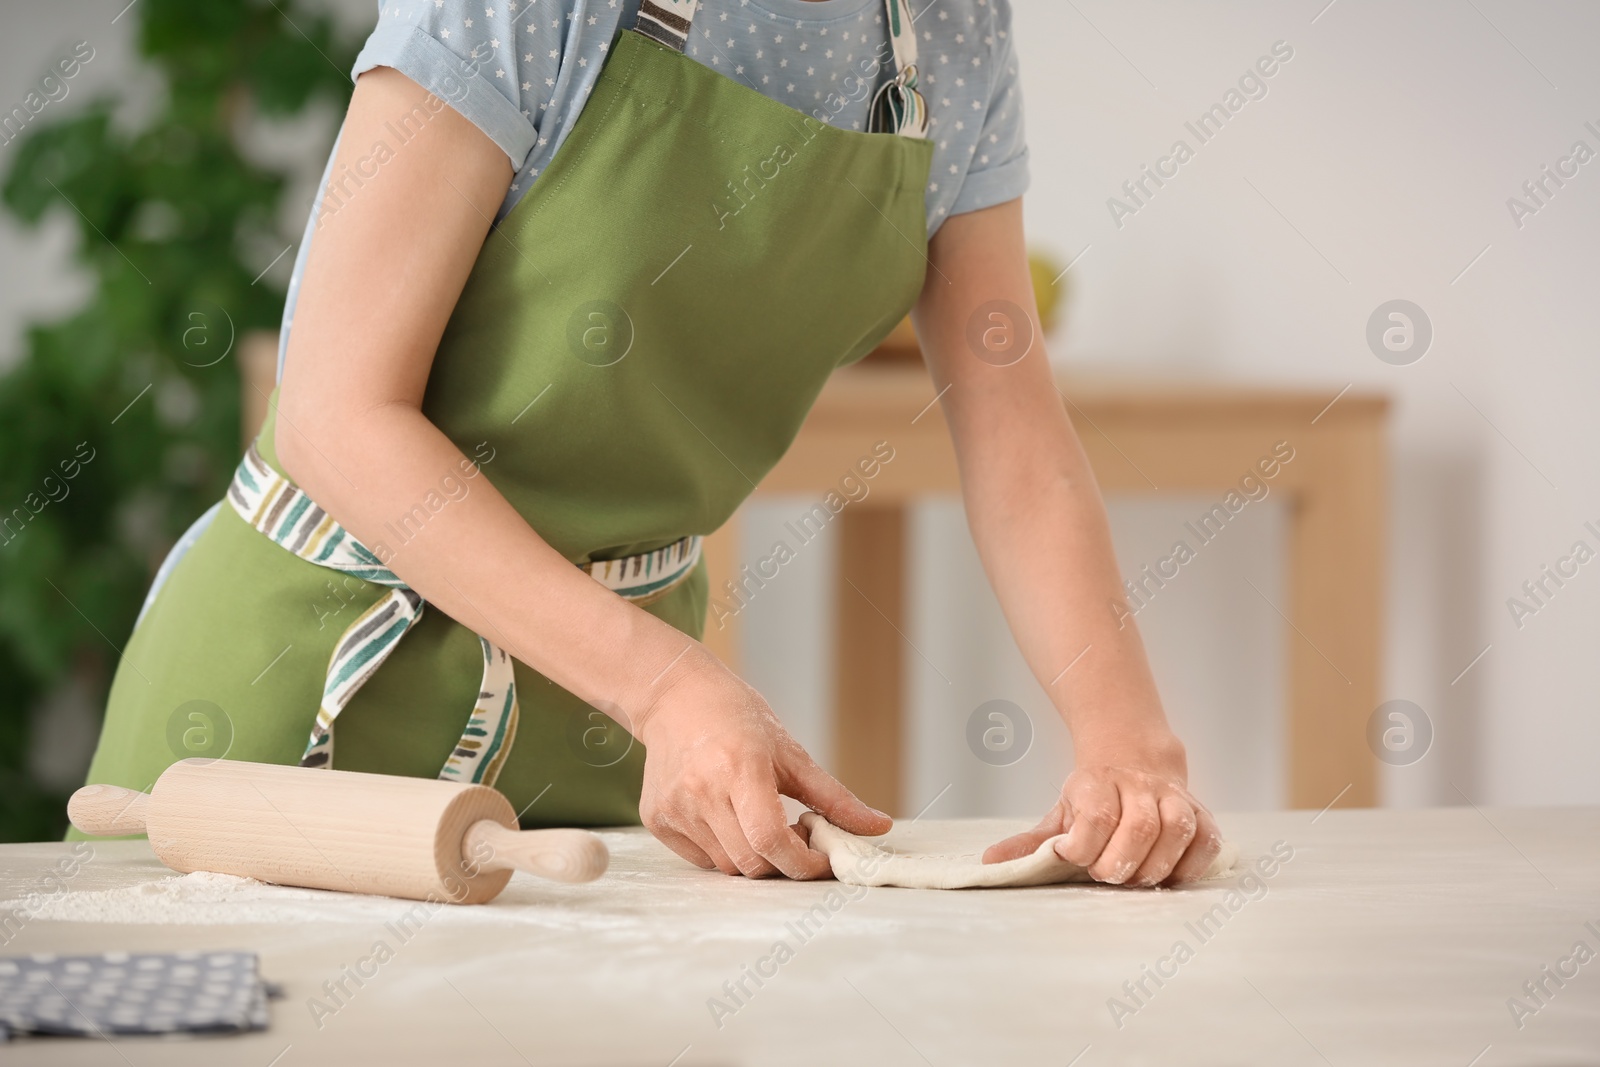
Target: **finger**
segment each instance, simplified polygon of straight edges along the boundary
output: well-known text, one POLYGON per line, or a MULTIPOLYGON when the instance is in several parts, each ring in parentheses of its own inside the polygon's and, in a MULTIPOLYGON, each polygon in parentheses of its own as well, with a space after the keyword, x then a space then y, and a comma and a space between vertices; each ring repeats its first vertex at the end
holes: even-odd
POLYGON ((1222 847, 1222 838, 1220 830, 1210 812, 1202 806, 1195 804, 1197 824, 1195 835, 1181 858, 1175 866, 1168 879, 1169 885, 1197 880, 1205 876, 1222 847))
POLYGON ((1117 827, 1098 861, 1090 867, 1089 873, 1097 880, 1111 884, 1124 884, 1146 858, 1159 836, 1161 824, 1156 798, 1149 792, 1131 788, 1120 791, 1121 811, 1117 827))
POLYGON ((744 838, 758 855, 791 879, 806 880, 823 877, 831 868, 826 856, 809 848, 807 843, 790 829, 775 784, 768 782, 741 789, 731 798, 744 838))
POLYGON ((834 825, 850 833, 862 836, 877 836, 887 833, 894 821, 886 814, 870 807, 860 800, 848 789, 825 771, 802 749, 796 745, 784 753, 778 763, 780 791, 808 806, 834 825))
POLYGON ((716 834, 705 819, 697 819, 683 831, 699 849, 705 852, 714 867, 722 873, 734 877, 742 873, 737 865, 722 846, 716 834))
POLYGON ((1045 841, 1064 832, 1065 805, 1059 800, 1034 828, 1005 839, 991 846, 983 853, 982 860, 985 864, 1003 862, 1032 854, 1045 841))
POLYGON ((674 852, 696 866, 706 869, 717 867, 713 857, 691 837, 690 828, 695 824, 665 798, 647 777, 645 783, 645 791, 641 798, 640 810, 641 820, 654 836, 674 852))
POLYGON ((725 854, 736 869, 727 873, 740 873, 750 878, 764 878, 776 873, 776 868, 762 857, 750 844, 730 801, 726 802, 708 812, 706 820, 725 854))
POLYGON ((1087 869, 1099 859, 1117 826, 1120 818, 1121 806, 1117 790, 1109 783, 1097 778, 1086 778, 1078 782, 1069 781, 1064 798, 1070 820, 1065 838, 1056 844, 1057 855, 1087 869))
POLYGON ((659 823, 650 829, 654 836, 676 854, 698 867, 708 870, 715 869, 716 865, 707 853, 684 834, 663 823, 659 823))
POLYGON ((1192 804, 1180 794, 1168 793, 1160 798, 1158 805, 1161 827, 1158 837, 1142 864, 1128 880, 1128 884, 1146 887, 1156 885, 1169 876, 1194 837, 1199 824, 1192 804))

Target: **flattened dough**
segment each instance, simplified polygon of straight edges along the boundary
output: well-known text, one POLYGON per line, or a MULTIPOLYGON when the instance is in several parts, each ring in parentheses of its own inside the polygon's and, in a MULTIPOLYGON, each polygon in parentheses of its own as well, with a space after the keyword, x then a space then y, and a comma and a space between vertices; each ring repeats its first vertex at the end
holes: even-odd
MULTIPOLYGON (((1030 855, 996 864, 982 864, 981 854, 902 853, 839 829, 813 812, 804 812, 799 819, 808 830, 811 845, 828 856, 835 878, 845 884, 930 889, 951 889, 1021 887, 1093 881, 1085 869, 1058 857, 1053 848, 1059 836, 1045 841, 1030 855)), ((1238 846, 1226 841, 1204 878, 1210 879, 1230 875, 1238 859, 1238 846)))

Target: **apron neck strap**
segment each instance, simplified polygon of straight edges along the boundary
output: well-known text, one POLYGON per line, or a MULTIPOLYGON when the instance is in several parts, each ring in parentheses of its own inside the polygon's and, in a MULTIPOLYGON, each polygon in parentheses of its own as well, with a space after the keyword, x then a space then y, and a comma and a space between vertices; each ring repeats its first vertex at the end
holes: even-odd
POLYGON ((917 64, 918 52, 913 17, 910 6, 910 0, 886 0, 886 16, 896 71, 903 71, 917 64))
POLYGON ((680 53, 684 51, 694 16, 699 5, 699 0, 641 0, 635 25, 637 31, 680 53))
MULTIPOLYGON (((917 139, 926 138, 928 130, 928 115, 925 102, 918 89, 917 44, 909 0, 885 0, 887 22, 895 72, 894 76, 878 90, 873 100, 869 117, 869 132, 890 132, 917 139)), ((700 0, 640 0, 635 30, 680 53, 684 51, 700 0)))
POLYGON ((926 139, 928 131, 928 113, 925 100, 918 90, 917 40, 909 0, 886 0, 888 28, 896 72, 894 77, 877 91, 869 115, 869 132, 886 132, 917 139, 926 139))

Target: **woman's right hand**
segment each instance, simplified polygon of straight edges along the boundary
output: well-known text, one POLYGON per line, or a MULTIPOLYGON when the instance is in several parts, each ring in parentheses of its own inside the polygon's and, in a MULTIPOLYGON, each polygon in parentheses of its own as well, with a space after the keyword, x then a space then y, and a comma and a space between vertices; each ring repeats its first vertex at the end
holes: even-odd
POLYGON ((674 678, 634 723, 634 732, 647 748, 640 811, 644 825, 674 852, 700 867, 755 878, 780 873, 797 880, 829 877, 830 864, 825 855, 809 848, 798 827, 788 825, 780 794, 794 798, 848 832, 872 837, 889 831, 891 818, 867 806, 817 764, 787 732, 763 697, 702 647, 694 647, 673 672, 674 678))

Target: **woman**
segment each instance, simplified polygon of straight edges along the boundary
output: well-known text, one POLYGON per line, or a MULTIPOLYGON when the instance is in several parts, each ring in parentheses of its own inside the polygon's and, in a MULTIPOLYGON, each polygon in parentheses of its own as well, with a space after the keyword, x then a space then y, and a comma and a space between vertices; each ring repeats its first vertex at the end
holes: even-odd
POLYGON ((90 780, 145 788, 183 749, 184 708, 215 705, 232 729, 231 758, 495 783, 533 825, 642 822, 687 861, 735 875, 822 878, 829 865, 783 817, 782 793, 856 834, 882 834, 891 824, 820 769, 785 731, 764 700, 698 643, 708 601, 699 538, 720 526, 785 450, 830 371, 869 352, 910 308, 958 450, 970 527, 1020 646, 1072 729, 1078 766, 1037 828, 994 846, 986 859, 1012 858, 1065 831, 1057 850, 1104 881, 1146 885, 1199 877, 1219 847, 1211 816, 1186 790, 1184 750, 1167 726, 1136 630, 1110 609, 1123 598, 1101 500, 1040 348, 996 360, 983 337, 997 307, 1037 327, 1017 199, 1028 181, 1008 5, 1001 0, 940 0, 913 20, 906 0, 407 0, 383 4, 291 283, 273 411, 224 500, 159 578, 118 673, 90 780))

